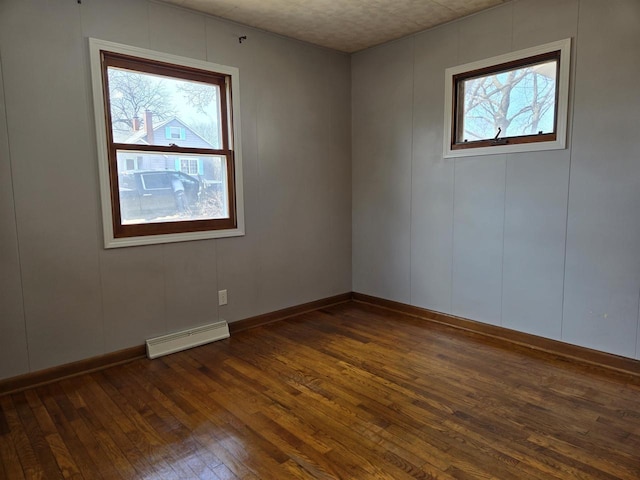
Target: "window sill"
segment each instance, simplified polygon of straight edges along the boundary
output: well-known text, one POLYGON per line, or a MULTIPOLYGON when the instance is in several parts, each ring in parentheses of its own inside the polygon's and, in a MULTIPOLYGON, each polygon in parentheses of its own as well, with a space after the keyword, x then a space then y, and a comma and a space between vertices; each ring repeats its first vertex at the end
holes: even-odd
POLYGON ((145 245, 171 243, 198 240, 245 236, 244 227, 237 227, 239 228, 213 231, 192 232, 146 236, 114 238, 112 232, 105 231, 105 248, 109 249, 113 248, 139 246, 145 245))
POLYGON ((479 156, 530 152, 552 150, 561 150, 566 148, 566 142, 564 138, 553 141, 525 143, 517 144, 506 144, 473 148, 451 149, 450 147, 445 149, 444 158, 471 157, 479 156))

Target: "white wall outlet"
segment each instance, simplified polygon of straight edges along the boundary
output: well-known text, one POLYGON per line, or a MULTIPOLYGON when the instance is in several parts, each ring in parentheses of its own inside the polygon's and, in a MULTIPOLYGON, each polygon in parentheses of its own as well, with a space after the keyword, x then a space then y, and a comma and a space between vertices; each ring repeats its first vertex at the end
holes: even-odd
POLYGON ((227 290, 226 289, 218 291, 218 295, 219 303, 220 306, 228 304, 227 303, 227 290))

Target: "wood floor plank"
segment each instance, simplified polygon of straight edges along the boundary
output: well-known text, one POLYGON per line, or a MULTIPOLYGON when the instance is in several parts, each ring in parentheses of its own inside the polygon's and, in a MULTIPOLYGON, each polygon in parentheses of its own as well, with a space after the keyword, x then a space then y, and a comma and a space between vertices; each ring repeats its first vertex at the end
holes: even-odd
MULTIPOLYGON (((415 406, 415 402, 411 403, 404 402, 402 414, 406 415, 409 410, 413 410, 413 415, 408 416, 403 423, 404 430, 411 429, 411 424, 414 423, 416 418, 422 418, 423 420, 429 417, 428 412, 424 410, 413 408, 415 406)), ((389 387, 390 385, 393 390, 397 390, 404 394, 406 398, 414 398, 411 391, 399 389, 397 385, 391 385, 389 382, 383 381, 389 387)), ((362 371, 358 374, 369 380, 373 379, 375 382, 375 378, 366 371, 362 371)), ((393 423, 397 423, 401 420, 399 418, 400 412, 395 412, 396 416, 393 423)), ((375 392, 377 390, 371 388, 371 385, 366 384, 365 386, 366 390, 375 392)), ((338 364, 343 366, 347 365, 347 369, 351 368, 356 369, 355 367, 339 362, 338 364)), ((378 395, 376 394, 370 397, 370 401, 375 401, 378 395)), ((444 413, 449 414, 453 413, 453 411, 447 408, 444 413)), ((442 419, 435 417, 430 417, 434 421, 439 421, 442 419)), ((358 380, 351 380, 349 384, 359 383, 358 380)), ((389 405, 385 405, 385 409, 389 407, 389 405)), ((445 449, 449 448, 447 445, 445 449)))
MULTIPOLYGON (((350 410, 343 410, 343 416, 354 415, 358 415, 350 410)), ((363 429, 365 430, 359 432, 361 436, 367 437, 370 432, 368 429, 363 429)), ((373 395, 369 394, 371 402, 375 402, 378 396, 375 392, 373 395)), ((304 383, 299 385, 299 388, 304 389, 308 386, 308 382, 302 382, 304 383)), ((405 456, 403 464, 409 463, 406 457, 406 452, 402 452, 404 453, 403 458, 405 456)), ((338 361, 338 366, 342 369, 344 369, 344 364, 338 361)), ((408 426, 412 420, 411 417, 405 425, 408 426)), ((349 428, 353 428, 351 424, 345 425, 349 428)), ((367 389, 371 391, 370 385, 367 385, 367 389)), ((295 378, 295 375, 291 376, 286 378, 295 378)), ((388 448, 391 446, 387 443, 385 446, 388 448)), ((387 403, 384 407, 390 407, 387 403)), ((405 404, 405 408, 411 405, 405 404)), ((351 382, 351 384, 359 382, 351 382)), ((375 428, 370 426, 369 428, 375 428)), ((425 462, 421 462, 421 464, 423 463, 425 462)), ((400 412, 395 412, 398 413, 400 412)))
POLYGON ((0 396, 0 479, 55 478, 126 480, 140 478, 171 480, 193 479, 226 480, 342 479, 347 480, 413 479, 640 480, 640 377, 596 367, 362 303, 347 302, 233 334, 229 339, 151 361, 144 359, 26 391, 0 396))
POLYGON ((62 395, 59 385, 55 384, 50 384, 38 388, 39 395, 58 433, 64 444, 73 458, 80 472, 92 472, 91 475, 98 480, 104 478, 103 474, 93 460, 91 455, 88 450, 88 446, 80 440, 68 418, 64 413, 59 404, 62 395))
MULTIPOLYGON (((143 388, 135 393, 144 404, 158 413, 157 417, 160 423, 156 422, 156 428, 162 435, 180 448, 178 461, 173 466, 180 467, 183 459, 189 459, 197 450, 194 446, 194 439, 201 447, 198 453, 202 456, 213 456, 213 461, 209 462, 217 475, 220 461, 225 461, 240 478, 252 478, 252 474, 241 462, 237 462, 233 455, 233 451, 243 451, 233 441, 226 438, 229 434, 234 432, 232 427, 226 428, 221 424, 212 425, 209 417, 204 417, 203 412, 209 409, 210 405, 206 403, 199 404, 200 408, 196 410, 187 408, 194 413, 190 415, 184 413, 177 405, 173 406, 172 400, 164 395, 158 388, 160 384, 170 381, 170 372, 164 368, 161 376, 156 374, 140 376, 136 375, 137 384, 143 388), (193 436, 185 441, 183 437, 189 435, 193 436), (206 429, 199 428, 204 424, 206 429), (230 449, 232 453, 228 455, 230 449)), ((199 390, 189 390, 195 399, 199 394, 199 390)), ((218 419, 219 412, 216 411, 212 418, 218 419)), ((162 388, 167 392, 172 389, 162 388)), ((181 389, 186 384, 181 383, 181 389)))
POLYGON ((60 479, 64 478, 62 473, 49 444, 45 437, 47 433, 38 422, 34 412, 27 401, 25 393, 23 392, 14 395, 13 401, 15 407, 23 427, 38 461, 42 466, 43 470, 47 473, 47 477, 53 479, 60 479))
POLYGON ((124 415, 132 422, 134 428, 128 431, 127 435, 158 473, 161 478, 168 480, 180 480, 182 472, 173 467, 177 459, 172 448, 168 451, 166 447, 168 439, 159 432, 155 430, 143 413, 148 406, 143 403, 139 403, 139 389, 128 386, 121 390, 115 385, 121 385, 118 380, 121 376, 119 371, 104 371, 100 383, 107 394, 115 398, 124 415), (132 399, 136 403, 132 405, 132 399))
MULTIPOLYGON (((157 466, 161 465, 163 478, 189 478, 194 475, 199 476, 214 475, 205 463, 198 459, 199 446, 194 444, 192 433, 187 426, 183 425, 170 410, 166 409, 161 401, 157 399, 158 394, 148 380, 137 375, 137 371, 134 365, 126 365, 125 370, 136 370, 130 373, 130 379, 135 381, 135 388, 130 388, 119 391, 123 399, 122 403, 129 417, 135 419, 141 432, 145 432, 145 436, 150 443, 148 449, 152 450, 152 463, 157 466), (136 415, 135 410, 144 411, 144 416, 136 415), (169 450, 168 445, 174 446, 169 450), (173 470, 172 474, 167 469, 173 470)), ((104 372, 104 376, 110 381, 117 385, 119 376, 114 372, 104 372)), ((216 464, 220 462, 216 459, 216 464)))
POLYGON ((145 430, 139 423, 135 422, 136 418, 128 415, 123 399, 116 393, 108 388, 109 384, 102 372, 91 374, 93 381, 87 384, 81 394, 88 404, 93 405, 96 411, 95 416, 105 433, 110 436, 129 462, 141 477, 168 475, 169 467, 164 462, 153 455, 149 455, 148 437, 144 435, 145 430))
MULTIPOLYGON (((13 399, 7 396, 0 396, 0 404, 5 412, 5 416, 9 429, 9 437, 14 446, 15 457, 8 459, 4 465, 14 466, 21 465, 24 477, 29 478, 46 478, 45 471, 45 467, 37 457, 32 445, 28 436, 27 430, 21 422, 19 412, 17 407, 14 403, 13 399)), ((51 475, 54 476, 59 473, 57 469, 52 469, 51 475)))
MULTIPOLYGON (((306 465, 311 465, 321 457, 321 453, 312 447, 316 444, 311 437, 302 435, 298 432, 294 433, 284 428, 266 412, 271 412, 268 408, 271 404, 264 402, 260 411, 256 412, 242 408, 234 408, 232 402, 230 411, 243 422, 245 421, 254 425, 254 429, 260 432, 270 442, 279 448, 289 449, 296 458, 307 458, 306 465)), ((188 370, 182 367, 179 362, 173 359, 169 359, 176 370, 182 375, 189 375, 188 370)), ((316 465, 314 470, 319 471, 323 468, 316 465)), ((288 461, 288 456, 283 461, 288 461)))
POLYGON ((41 400, 36 390, 32 389, 25 392, 25 396, 30 407, 39 425, 45 440, 48 445, 59 468, 63 478, 68 479, 80 480, 84 478, 74 460, 65 443, 59 435, 58 430, 41 400))
POLYGON ((0 465, 2 468, 0 471, 0 478, 4 480, 23 480, 25 477, 18 455, 16 441, 16 437, 11 435, 11 426, 9 423, 8 415, 12 414, 13 407, 8 398, 4 398, 0 397, 0 416, 2 419, 2 429, 0 432, 0 465))

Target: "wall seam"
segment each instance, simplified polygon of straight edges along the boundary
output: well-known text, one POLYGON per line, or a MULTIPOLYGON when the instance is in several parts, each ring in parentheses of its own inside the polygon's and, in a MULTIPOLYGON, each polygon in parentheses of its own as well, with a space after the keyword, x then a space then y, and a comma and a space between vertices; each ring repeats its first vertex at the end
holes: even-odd
POLYGON ((578 0, 578 5, 576 19, 576 32, 574 44, 572 49, 573 69, 571 73, 571 61, 570 64, 570 85, 571 89, 569 97, 570 105, 568 118, 567 121, 571 120, 569 144, 569 156, 568 179, 565 226, 565 239, 563 260, 564 264, 562 286, 562 300, 560 330, 560 339, 564 341, 564 320, 566 292, 567 257, 568 245, 569 223, 570 192, 571 190, 571 176, 573 156, 573 150, 572 145, 574 136, 575 102, 576 79, 578 67, 578 42, 580 26, 580 20, 581 0, 578 0))
MULTIPOLYGON (((453 301, 454 295, 454 276, 455 254, 455 212, 456 190, 456 170, 458 158, 454 156, 452 169, 453 176, 452 180, 453 184, 452 189, 452 204, 451 227, 451 255, 450 278, 450 295, 449 310, 451 314, 455 314, 453 301)), ((458 23, 456 27, 456 64, 459 64, 460 52, 460 23, 458 23)))
POLYGON ((503 155, 505 159, 504 178, 503 209, 503 223, 501 263, 501 288, 500 311, 500 326, 503 326, 504 298, 504 266, 505 262, 506 226, 507 197, 507 186, 508 172, 509 160, 510 154, 503 155))
MULTIPOLYGON (((506 233, 506 222, 507 200, 507 188, 509 159, 514 156, 511 154, 505 154, 504 159, 505 163, 504 174, 503 211, 503 222, 501 264, 501 273, 500 280, 501 278, 500 306, 499 323, 502 327, 504 323, 504 276, 506 233)), ((511 28, 510 51, 514 51, 514 36, 515 22, 514 3, 510 4, 511 14, 511 28)))
MULTIPOLYGON (((98 205, 98 211, 96 217, 96 230, 99 236, 99 242, 97 256, 99 293, 100 301, 100 310, 102 318, 102 349, 103 353, 107 353, 106 318, 104 295, 103 270, 103 245, 99 244, 104 241, 102 207, 102 198, 100 197, 98 205)), ((94 106, 92 96, 91 71, 88 72, 89 77, 85 76, 85 82, 83 82, 85 90, 85 98, 87 98, 87 107, 86 112, 88 117, 87 121, 89 125, 93 126, 95 121, 91 113, 94 106), (87 88, 86 79, 89 78, 89 88, 87 88)), ((80 43, 87 41, 88 35, 85 35, 85 26, 83 20, 83 4, 77 5, 81 36, 80 43)), ((87 49, 83 48, 83 55, 86 67, 91 64, 87 55, 87 49)), ((93 133, 96 129, 92 127, 90 130, 93 133)), ((96 188, 100 191, 99 183, 96 188)))
POLYGON ((147 48, 151 49, 152 47, 151 36, 151 2, 147 0, 146 5, 146 13, 147 19, 146 23, 147 27, 147 48))
POLYGON ((511 10, 511 30, 510 51, 514 51, 514 43, 515 11, 515 3, 517 2, 512 2, 510 6, 511 10))
POLYGON ((455 250, 455 214, 456 192, 456 174, 457 158, 453 158, 453 177, 452 200, 452 217, 451 234, 452 242, 451 249, 452 253, 451 257, 450 278, 450 312, 455 315, 453 299, 454 297, 454 280, 455 250))
POLYGON ((213 246, 215 262, 215 269, 216 287, 217 291, 214 296, 215 300, 216 310, 216 321, 220 321, 221 317, 220 298, 218 292, 220 291, 221 287, 220 275, 218 249, 218 243, 219 239, 214 239, 213 246))
POLYGON ((639 343, 640 327, 640 290, 639 288, 638 301, 638 313, 636 325, 636 340, 635 353, 635 357, 636 359, 640 359, 640 352, 638 348, 639 343))
MULTIPOLYGON (((264 207, 262 200, 264 193, 262 182, 261 167, 261 150, 260 135, 261 133, 259 119, 260 118, 261 104, 263 98, 263 82, 259 83, 259 92, 255 96, 255 115, 253 119, 255 134, 256 175, 258 188, 257 189, 257 218, 260 219, 256 222, 255 231, 256 239, 259 245, 261 240, 258 236, 263 235, 264 216, 261 214, 264 207)), ((265 311, 263 305, 263 295, 262 282, 257 282, 256 293, 256 310, 260 312, 265 311)), ((263 249, 259 248, 257 255, 257 273, 258 278, 262 278, 264 261, 263 249)), ((246 224, 245 226, 245 236, 246 234, 246 224)), ((245 214, 245 223, 246 221, 246 212, 245 214)))
MULTIPOLYGON (((221 288, 220 274, 218 250, 218 245, 219 239, 213 239, 213 246, 215 262, 215 279, 217 291, 214 294, 214 302, 216 310, 216 316, 215 314, 216 321, 221 321, 221 311, 218 292, 221 288)), ((205 38, 204 45, 205 61, 211 61, 209 57, 209 48, 208 50, 209 42, 208 38, 209 32, 209 23, 207 17, 203 15, 204 40, 205 38)))
POLYGON ((8 161, 10 181, 11 185, 14 215, 16 247, 17 252, 18 268, 20 275, 20 290, 25 343, 27 358, 27 367, 29 372, 31 372, 31 357, 29 349, 29 341, 27 323, 26 305, 24 291, 24 279, 22 261, 22 255, 20 247, 17 209, 16 206, 16 195, 15 191, 11 147, 11 141, 9 135, 9 120, 6 105, 6 89, 4 79, 4 71, 2 68, 2 53, 0 50, 0 83, 2 86, 2 97, 5 103, 4 113, 5 121, 5 132, 7 140, 8 161))
POLYGON ((413 274, 413 249, 413 195, 414 191, 413 174, 413 170, 415 154, 414 148, 415 128, 415 68, 416 60, 415 35, 412 38, 412 85, 411 106, 412 110, 411 115, 411 146, 410 169, 409 211, 409 270, 408 274, 409 278, 409 304, 413 306, 413 290, 412 286, 413 274))
POLYGON ((211 60, 209 60, 208 49, 208 39, 207 35, 208 29, 207 27, 208 23, 208 19, 204 16, 203 15, 202 20, 203 35, 204 41, 204 60, 208 62, 211 60))

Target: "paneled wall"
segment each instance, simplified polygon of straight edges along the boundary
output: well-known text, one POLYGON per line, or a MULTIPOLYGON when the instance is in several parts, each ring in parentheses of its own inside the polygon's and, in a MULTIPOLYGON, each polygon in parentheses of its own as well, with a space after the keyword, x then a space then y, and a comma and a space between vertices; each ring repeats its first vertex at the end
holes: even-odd
POLYGON ((221 319, 232 321, 351 291, 350 60, 347 56, 149 0, 5 0, 0 3, 0 243, 0 379, 142 344, 146 338, 221 319), (95 136, 88 55, 88 36, 234 66, 240 69, 241 110, 246 232, 244 237, 106 250, 102 248, 95 136), (228 289, 229 305, 217 307, 217 289, 228 289), (242 34, 248 37, 241 45, 237 40, 242 34))
POLYGON ((640 358, 639 317, 640 277, 640 147, 637 141, 640 104, 636 81, 640 74, 640 3, 636 0, 516 0, 492 10, 354 55, 352 62, 353 202, 353 291, 377 296, 633 358, 640 358), (569 37, 573 39, 569 146, 567 150, 443 159, 444 71, 449 67, 569 37))

